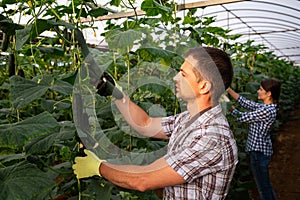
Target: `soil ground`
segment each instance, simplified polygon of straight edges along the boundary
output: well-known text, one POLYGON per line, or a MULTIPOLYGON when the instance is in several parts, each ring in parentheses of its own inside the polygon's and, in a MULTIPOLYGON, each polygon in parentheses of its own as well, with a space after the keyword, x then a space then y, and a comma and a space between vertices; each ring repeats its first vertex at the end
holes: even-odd
MULTIPOLYGON (((289 119, 283 124, 277 132, 277 136, 274 142, 274 153, 270 165, 270 177, 272 185, 276 193, 278 200, 300 200, 300 101, 298 107, 289 115, 289 119)), ((252 200, 259 200, 259 197, 257 191, 254 191, 252 195, 252 200)))

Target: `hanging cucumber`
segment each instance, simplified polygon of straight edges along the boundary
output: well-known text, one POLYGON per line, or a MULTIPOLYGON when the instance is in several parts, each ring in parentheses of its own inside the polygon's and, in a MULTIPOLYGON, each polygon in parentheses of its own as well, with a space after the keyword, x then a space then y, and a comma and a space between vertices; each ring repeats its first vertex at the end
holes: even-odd
POLYGON ((25 78, 25 74, 23 69, 19 69, 18 72, 18 76, 25 78))
POLYGON ((4 33, 2 34, 4 34, 3 37, 4 37, 2 45, 2 51, 4 52, 8 49, 9 45, 9 35, 4 33))
POLYGON ((75 93, 73 96, 73 99, 74 105, 72 105, 76 107, 76 110, 72 113, 76 116, 74 116, 74 120, 76 125, 76 128, 79 128, 80 131, 78 133, 80 137, 80 139, 86 147, 90 147, 95 148, 99 145, 98 143, 90 134, 91 131, 88 119, 89 117, 85 111, 84 110, 83 100, 81 95, 75 93))
POLYGON ((123 97, 123 93, 116 87, 115 86, 115 82, 111 75, 105 71, 95 72, 94 69, 101 70, 101 68, 97 67, 97 64, 93 58, 92 55, 89 50, 83 35, 81 31, 77 28, 73 31, 75 31, 75 38, 78 42, 78 44, 81 49, 84 58, 85 58, 87 65, 88 63, 89 68, 88 68, 91 80, 90 81, 92 85, 96 86, 97 90, 97 93, 102 96, 107 96, 111 95, 117 99, 122 99, 123 97), (101 74, 101 77, 97 77, 99 76, 96 74, 101 74))
POLYGON ((6 51, 8 49, 10 41, 10 37, 14 36, 16 34, 16 30, 23 29, 24 27, 25 26, 14 23, 8 18, 5 16, 1 14, 0 15, 0 30, 5 34, 2 46, 2 51, 6 51))
POLYGON ((16 74, 15 59, 15 57, 13 53, 11 53, 9 54, 8 65, 8 69, 9 77, 10 77, 16 74))

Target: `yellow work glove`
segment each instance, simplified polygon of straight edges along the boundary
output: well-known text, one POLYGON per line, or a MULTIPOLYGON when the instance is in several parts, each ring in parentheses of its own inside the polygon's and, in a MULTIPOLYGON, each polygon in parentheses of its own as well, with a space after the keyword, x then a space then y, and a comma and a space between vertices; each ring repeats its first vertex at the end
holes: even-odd
POLYGON ((76 157, 75 159, 75 163, 72 167, 76 176, 78 179, 90 177, 97 175, 101 177, 101 175, 99 171, 99 168, 102 162, 107 162, 104 160, 102 160, 97 157, 94 153, 86 149, 84 149, 84 153, 88 156, 82 157, 76 157))

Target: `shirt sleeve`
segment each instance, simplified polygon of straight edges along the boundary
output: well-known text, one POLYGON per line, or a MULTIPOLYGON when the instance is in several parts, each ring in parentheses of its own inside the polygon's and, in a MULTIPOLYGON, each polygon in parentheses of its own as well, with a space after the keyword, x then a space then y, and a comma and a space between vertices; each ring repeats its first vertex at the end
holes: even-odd
POLYGON ((254 101, 249 100, 244 97, 240 95, 238 99, 237 98, 237 103, 242 107, 247 109, 253 111, 259 108, 260 106, 261 108, 261 104, 259 103, 254 102, 254 101))
POLYGON ((173 116, 163 117, 162 120, 161 125, 162 123, 162 128, 166 136, 170 137, 176 127, 177 125, 178 127, 178 123, 184 120, 187 116, 187 112, 184 112, 173 116))
POLYGON ((237 119, 237 121, 242 122, 251 123, 255 122, 264 121, 270 120, 271 117, 269 116, 271 115, 270 111, 266 108, 264 108, 264 107, 252 112, 243 112, 245 113, 240 112, 240 116, 237 119))
POLYGON ((235 109, 230 113, 234 116, 238 116, 242 115, 242 112, 238 111, 240 110, 235 109))
POLYGON ((224 168, 223 156, 222 148, 219 141, 215 138, 210 135, 205 135, 203 136, 198 136, 193 138, 192 142, 187 146, 181 148, 175 152, 169 152, 165 157, 168 164, 181 176, 188 182, 192 182, 193 180, 205 175, 216 172, 224 168))
POLYGON ((175 121, 176 117, 174 116, 171 116, 167 117, 163 117, 162 120, 162 128, 166 136, 170 137, 175 127, 175 121))

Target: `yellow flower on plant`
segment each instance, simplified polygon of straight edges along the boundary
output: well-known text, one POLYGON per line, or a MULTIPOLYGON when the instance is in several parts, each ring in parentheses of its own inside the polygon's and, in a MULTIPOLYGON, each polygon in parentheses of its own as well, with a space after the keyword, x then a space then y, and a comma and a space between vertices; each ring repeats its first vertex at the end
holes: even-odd
POLYGON ((33 2, 29 1, 26 3, 28 4, 31 9, 32 7, 32 3, 33 2))

